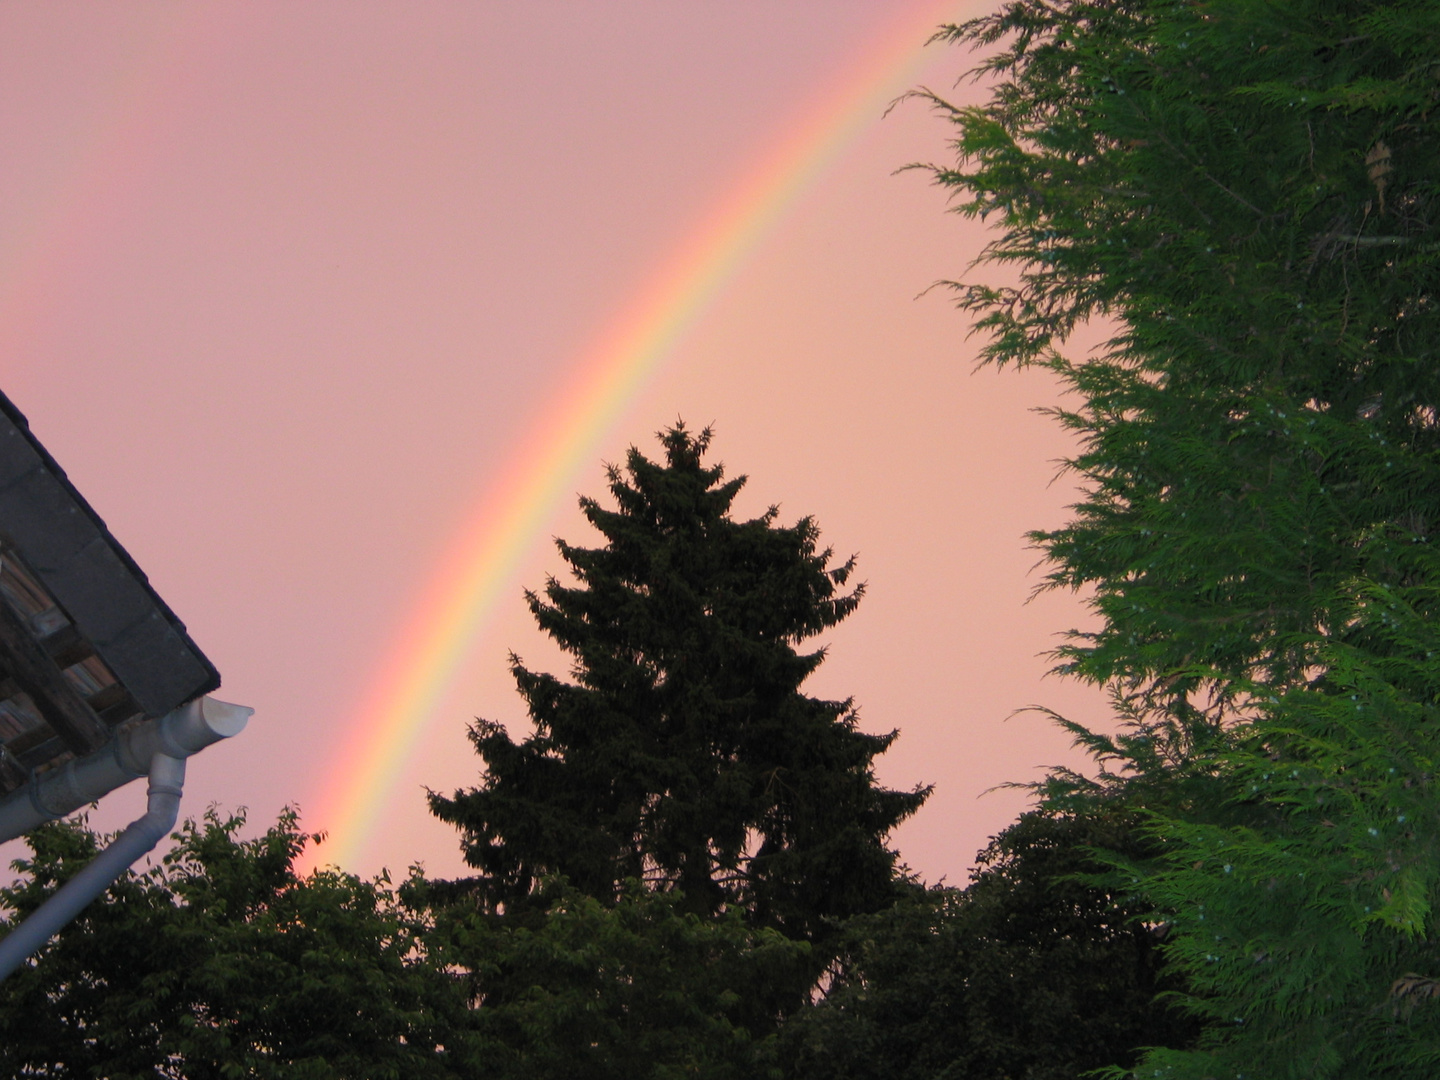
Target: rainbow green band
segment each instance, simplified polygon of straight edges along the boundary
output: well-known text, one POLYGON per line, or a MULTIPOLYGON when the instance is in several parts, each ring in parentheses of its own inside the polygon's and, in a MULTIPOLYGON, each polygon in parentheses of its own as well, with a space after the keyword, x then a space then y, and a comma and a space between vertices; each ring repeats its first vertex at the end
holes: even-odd
POLYGON ((618 419, 774 226, 851 142, 880 115, 897 89, 907 89, 926 58, 920 49, 931 31, 956 10, 950 0, 918 15, 913 8, 869 54, 867 62, 798 125, 652 277, 637 299, 578 357, 564 397, 526 437, 497 485, 484 493, 397 640, 380 678, 368 689, 360 714, 349 717, 357 732, 332 765, 328 788, 308 816, 311 824, 329 831, 329 841, 316 857, 343 867, 359 860, 427 728, 434 723, 461 723, 464 718, 438 715, 438 707, 463 665, 472 660, 470 648, 500 603, 518 603, 517 569, 562 500, 572 497, 580 474, 596 465, 597 448, 618 419))

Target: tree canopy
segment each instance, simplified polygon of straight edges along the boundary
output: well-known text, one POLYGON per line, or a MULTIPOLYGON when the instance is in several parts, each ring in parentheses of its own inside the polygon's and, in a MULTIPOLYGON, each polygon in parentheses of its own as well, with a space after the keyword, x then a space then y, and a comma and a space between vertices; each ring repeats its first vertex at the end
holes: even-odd
POLYGON ((1091 854, 1093 846, 1142 854, 1148 845, 1131 817, 1111 811, 1091 817, 1030 811, 981 851, 967 888, 915 887, 893 908, 852 920, 845 929, 838 977, 815 1007, 794 1018, 780 1034, 787 1077, 791 1080, 991 1080, 1066 1080, 1107 1065, 1133 1063, 1143 1045, 1184 1048, 1194 1041, 1199 1025, 1159 996, 1182 988, 1178 980, 1161 974, 1160 944, 1166 928, 1143 921, 1148 906, 1091 854))
MULTIPOLYGON (((419 942, 425 923, 398 905, 383 880, 371 883, 332 869, 297 876, 293 860, 312 838, 298 830, 293 812, 254 840, 237 840, 244 815, 184 823, 175 848, 149 869, 128 872, 0 987, 0 1072, 14 1077, 182 1077, 186 1080, 256 1077, 307 1080, 360 1076, 377 1078, 450 1077, 455 1035, 463 1036, 464 1003, 448 975, 425 961, 419 942)), ((94 856, 102 839, 78 823, 47 825, 28 836, 33 855, 15 864, 20 880, 0 892, 0 904, 20 920, 94 856)))
POLYGON ((751 929, 738 909, 710 919, 682 909, 680 893, 652 891, 632 880, 608 904, 553 879, 542 885, 544 916, 520 920, 445 907, 427 941, 431 961, 449 971, 462 973, 471 1011, 456 1038, 470 1075, 493 1080, 680 1080, 753 1080, 776 1077, 776 1015, 789 1007, 796 987, 806 987, 813 977, 811 947, 770 929, 751 929))

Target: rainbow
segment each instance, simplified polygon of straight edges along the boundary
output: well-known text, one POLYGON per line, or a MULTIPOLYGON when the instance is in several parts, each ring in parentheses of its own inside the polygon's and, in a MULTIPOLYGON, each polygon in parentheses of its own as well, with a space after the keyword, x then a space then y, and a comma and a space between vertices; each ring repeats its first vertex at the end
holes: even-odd
POLYGON ((900 90, 908 88, 924 60, 920 47, 937 24, 954 15, 955 0, 913 8, 870 51, 865 62, 810 110, 668 259, 624 311, 583 351, 561 401, 547 404, 545 418, 524 436, 496 485, 485 491, 434 573, 354 718, 357 732, 327 772, 328 785, 309 817, 330 836, 323 852, 324 861, 351 867, 360 858, 416 747, 469 654, 469 648, 501 601, 514 601, 518 567, 563 499, 572 496, 574 479, 623 412, 751 254, 812 184, 900 90))

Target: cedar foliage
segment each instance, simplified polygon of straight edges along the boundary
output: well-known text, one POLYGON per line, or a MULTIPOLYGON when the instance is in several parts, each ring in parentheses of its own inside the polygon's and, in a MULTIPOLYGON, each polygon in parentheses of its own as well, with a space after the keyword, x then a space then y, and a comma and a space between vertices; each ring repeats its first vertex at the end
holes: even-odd
POLYGON ((684 909, 706 918, 739 909, 752 928, 772 927, 796 941, 825 938, 834 921, 890 902, 895 859, 885 835, 922 803, 929 790, 891 791, 876 784, 871 762, 896 736, 860 732, 852 701, 819 700, 800 692, 825 652, 797 648, 855 611, 864 587, 845 591, 855 560, 834 565, 810 517, 782 528, 776 507, 750 521, 736 521, 729 511, 746 478, 725 479, 722 467, 703 463, 711 432, 691 433, 681 424, 659 435, 665 459, 655 463, 632 447, 623 470, 612 466, 608 475, 614 510, 586 497, 579 505, 606 543, 593 549, 556 542, 577 583, 549 580, 542 595, 526 594, 538 625, 574 658, 573 682, 529 670, 515 657, 512 668, 535 730, 517 743, 500 724, 480 720, 471 732, 486 769, 478 787, 430 799, 435 814, 460 828, 466 860, 481 873, 472 884, 485 910, 517 915, 533 903, 541 880, 558 874, 584 894, 612 905, 629 879, 683 897, 684 909))
POLYGON ((1034 536, 1050 560, 1049 586, 1089 590, 1100 628, 1072 636, 1059 655, 1064 670, 1112 689, 1126 726, 1114 739, 1071 728, 1107 766, 1098 783, 1059 773, 1046 788, 1053 807, 1110 799, 1146 807, 1163 855, 1122 864, 1174 927, 1168 951, 1211 1027, 1201 1050, 1150 1053, 1137 1076, 1423 1076, 1440 1060, 1431 985, 1440 968, 1434 895, 1440 883, 1440 805, 1433 776, 1440 747, 1435 530, 1440 519, 1440 203, 1440 148, 1433 114, 1440 101, 1440 8, 1423 0, 1016 1, 941 36, 991 51, 978 70, 995 81, 988 104, 963 109, 929 97, 957 125, 957 165, 934 170, 966 216, 998 218, 998 233, 980 260, 1010 269, 1013 284, 957 282, 960 306, 977 314, 987 361, 1048 366, 1078 392, 1079 406, 1056 413, 1081 439, 1073 462, 1087 492, 1067 527, 1034 536), (1117 334, 1094 356, 1067 355, 1065 341, 1093 318, 1113 320, 1117 334))

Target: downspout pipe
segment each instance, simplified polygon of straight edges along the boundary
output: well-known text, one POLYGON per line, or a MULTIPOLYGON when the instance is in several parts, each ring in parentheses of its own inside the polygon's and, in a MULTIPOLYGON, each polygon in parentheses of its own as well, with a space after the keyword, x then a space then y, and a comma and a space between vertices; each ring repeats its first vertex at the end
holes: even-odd
MULTIPOLYGON (((126 744, 128 750, 153 748, 146 769, 149 777, 147 813, 133 822, 108 846, 0 942, 0 980, 4 979, 95 899, 132 864, 150 851, 175 827, 184 783, 186 758, 203 747, 242 730, 252 710, 211 701, 214 723, 206 723, 204 698, 147 725, 143 725, 126 744)), ((73 798, 113 775, 110 770, 84 770, 84 763, 72 771, 66 789, 73 798)), ((70 812, 64 809, 57 813, 33 798, 32 812, 43 815, 34 824, 70 812)), ((104 790, 110 790, 136 775, 118 752, 113 757, 125 771, 124 778, 104 790)), ((17 811, 15 820, 29 820, 29 815, 17 811)))
POLYGON ((4 979, 75 917, 131 865, 154 848, 176 823, 185 774, 185 759, 158 753, 151 762, 147 813, 132 823, 109 845, 0 942, 0 980, 4 979))

